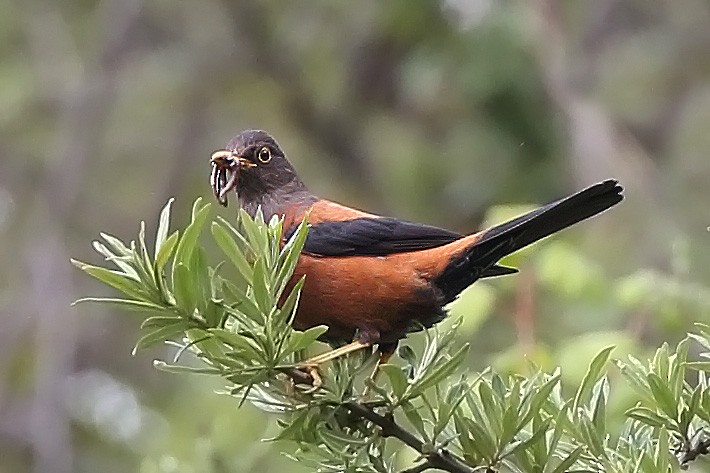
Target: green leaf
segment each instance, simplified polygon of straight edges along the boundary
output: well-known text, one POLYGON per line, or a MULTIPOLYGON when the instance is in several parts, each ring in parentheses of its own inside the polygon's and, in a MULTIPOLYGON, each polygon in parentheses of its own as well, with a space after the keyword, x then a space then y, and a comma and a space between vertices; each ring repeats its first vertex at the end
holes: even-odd
POLYGON ((193 326, 188 321, 182 320, 181 321, 155 329, 140 337, 133 349, 131 354, 135 355, 137 351, 158 343, 174 338, 193 326))
POLYGON ((467 418, 463 418, 463 421, 468 429, 472 434, 476 446, 481 456, 490 463, 495 459, 496 453, 496 439, 489 435, 488 431, 483 427, 476 423, 472 420, 467 418))
POLYGON ((561 376, 560 374, 556 374, 539 387, 536 392, 532 395, 529 408, 518 424, 517 430, 521 430, 524 426, 528 424, 533 417, 538 413, 545 402, 547 401, 556 385, 560 382, 561 376))
POLYGON ((430 387, 434 386, 447 377, 457 369, 463 361, 468 351, 469 345, 465 344, 461 348, 452 355, 449 359, 427 372, 417 383, 413 385, 411 391, 412 395, 417 395, 423 392, 430 387))
POLYGON ((686 362, 685 365, 688 368, 700 371, 710 371, 710 361, 694 361, 692 362, 686 362))
POLYGON ((191 211, 191 220, 193 223, 196 219, 198 213, 210 204, 206 204, 203 208, 201 205, 203 200, 201 196, 197 198, 196 198, 193 204, 191 211))
POLYGON ((661 410, 672 419, 676 419, 677 415, 678 403, 668 387, 655 373, 649 373, 647 376, 647 380, 650 388, 657 403, 661 410))
MULTIPOLYGON (((472 463, 477 464, 484 455, 481 452, 476 441, 472 437, 469 430, 462 411, 460 410, 455 410, 453 416, 454 426, 458 436, 457 438, 460 444, 461 450, 463 451, 465 459, 472 463)), ((422 423, 422 429, 423 427, 423 421, 422 423)))
POLYGON ((380 370, 388 377, 395 399, 400 399, 404 393, 408 386, 407 378, 401 368, 395 365, 389 364, 382 364, 378 369, 380 370))
POLYGON ((133 279, 129 277, 124 273, 100 267, 90 265, 71 259, 72 263, 80 269, 93 277, 110 286, 137 300, 149 302, 149 300, 141 285, 133 279))
POLYGON ((181 263, 188 266, 202 229, 209 214, 210 203, 198 209, 201 198, 198 198, 193 205, 193 217, 191 222, 184 231, 177 245, 175 252, 175 257, 173 269, 173 279, 175 276, 176 267, 181 263))
POLYGON ((669 372, 669 384, 672 390, 673 396, 677 399, 681 397, 683 392, 683 388, 686 372, 686 364, 690 341, 687 337, 678 343, 674 354, 671 358, 669 372))
POLYGON ((257 361, 262 364, 265 362, 264 349, 255 340, 229 331, 224 329, 210 329, 209 332, 222 341, 233 348, 237 352, 244 355, 245 361, 250 362, 257 361))
POLYGON ((255 254, 265 257, 269 253, 268 242, 261 209, 258 210, 254 219, 243 209, 240 209, 239 214, 239 221, 247 237, 246 239, 249 243, 255 254))
POLYGON ((203 317, 206 323, 207 327, 213 328, 220 327, 221 322, 224 317, 225 311, 221 302, 210 298, 211 299, 206 300, 206 304, 204 308, 203 317))
POLYGON ((171 197, 161 211, 159 219, 159 223, 158 228, 156 234, 154 254, 156 257, 159 253, 161 248, 166 241, 169 230, 171 206, 175 199, 171 197))
MULTIPOLYGON (((502 425, 503 411, 491 386, 485 382, 479 384, 478 391, 481 403, 481 409, 473 410, 474 404, 468 403, 472 408, 472 412, 479 418, 479 422, 483 423, 487 420, 492 433, 497 439, 502 433, 502 425)), ((476 408, 480 407, 476 403, 476 408)))
POLYGON ((591 420, 584 416, 579 416, 576 420, 577 427, 587 445, 587 448, 596 456, 600 458, 604 457, 605 452, 603 444, 603 438, 607 435, 605 431, 601 436, 596 430, 594 425, 591 420))
POLYGON ((449 389, 444 400, 440 400, 439 404, 439 408, 433 431, 433 436, 435 439, 439 437, 447 426, 455 411, 458 409, 472 387, 466 381, 466 376, 462 375, 458 382, 454 383, 449 389))
POLYGON ((616 364, 622 375, 637 392, 645 398, 652 400, 653 396, 647 381, 646 378, 646 374, 640 362, 630 355, 628 357, 630 363, 626 363, 620 360, 616 360, 616 364))
POLYGON ((551 473, 565 473, 569 472, 570 467, 574 464, 584 451, 584 446, 579 446, 563 459, 560 463, 551 473))
MULTIPOLYGON (((257 253, 245 236, 233 225, 227 220, 218 215, 217 219, 218 223, 229 231, 229 233, 235 240, 242 249, 242 251, 248 259, 257 253)), ((241 221, 242 212, 240 211, 237 216, 237 224, 241 221)), ((250 218, 245 212, 246 218, 250 218)))
POLYGON ((279 256, 279 269, 275 278, 275 283, 278 289, 276 296, 280 295, 294 271, 308 234, 308 226, 305 218, 299 225, 294 233, 285 244, 279 256))
POLYGON ((555 417, 554 426, 552 434, 550 437, 547 451, 542 452, 540 448, 536 448, 533 450, 537 464, 545 464, 544 472, 547 473, 551 464, 548 460, 558 451, 558 447, 563 436, 568 430, 567 425, 569 422, 568 413, 572 400, 567 400, 555 417))
POLYGON ((174 294, 176 298, 177 305, 185 311, 190 316, 196 307, 196 296, 195 292, 197 283, 193 277, 194 275, 187 264, 183 263, 178 263, 173 269, 173 276, 174 294))
POLYGON ((665 382, 669 377, 669 359, 670 355, 669 350, 669 346, 667 342, 664 342, 661 347, 656 350, 652 363, 652 367, 659 377, 665 382))
POLYGON ((144 246, 140 248, 136 249, 135 242, 131 242, 132 250, 133 254, 132 267, 137 273, 145 291, 151 294, 156 294, 158 287, 158 277, 154 271, 153 264, 150 260, 146 250, 144 246))
POLYGON ((591 419, 598 435, 602 437, 606 435, 606 408, 609 391, 609 385, 607 377, 603 376, 595 385, 592 391, 591 408, 592 406, 591 419))
MULTIPOLYGON (((405 402, 401 406, 405 415, 409 421, 415 429, 418 434, 421 435, 424 442, 429 442, 429 437, 426 431, 425 425, 423 420, 417 408, 410 402, 405 402)), ((380 365, 382 366, 389 366, 391 365, 380 365)))
POLYGON ((662 427, 658 433, 658 440, 654 454, 656 461, 656 471, 662 472, 667 471, 671 471, 670 467, 672 467, 669 440, 669 433, 665 427, 662 427))
POLYGON ((92 245, 95 250, 104 257, 106 261, 109 261, 116 265, 119 269, 129 277, 139 282, 141 279, 134 267, 135 263, 134 257, 132 252, 128 255, 116 255, 103 244, 98 241, 93 241, 92 245))
MULTIPOLYGON (((531 431, 536 438, 524 447, 523 451, 514 452, 517 458, 525 457, 529 459, 530 466, 526 469, 530 471, 534 469, 532 463, 540 466, 548 464, 551 456, 549 452, 554 449, 549 449, 548 442, 554 441, 555 432, 554 431, 555 423, 554 425, 555 416, 543 417, 543 412, 539 412, 532 418, 531 431), (539 437, 536 435, 538 431, 544 431, 543 435, 539 437)), ((540 471, 539 466, 536 470, 540 471)))
POLYGON ((710 338, 702 336, 697 334, 689 333, 688 336, 697 342, 707 350, 710 350, 710 338))
POLYGON ((132 310, 144 312, 147 311, 151 311, 162 312, 168 310, 166 308, 150 302, 139 300, 115 298, 91 297, 88 297, 75 300, 72 305, 89 302, 96 303, 104 303, 116 305, 132 310))
POLYGON ((122 256, 130 256, 132 253, 130 249, 119 239, 109 234, 101 232, 100 235, 113 249, 117 255, 122 256))
POLYGON ((225 227, 214 221, 211 226, 211 231, 214 239, 220 248, 229 259, 229 260, 235 267, 242 278, 241 284, 247 285, 251 285, 253 278, 253 270, 242 250, 225 227))
POLYGON ((413 349, 408 345, 400 344, 397 351, 398 356, 406 362, 408 366, 412 367, 416 365, 417 358, 415 353, 413 349))
POLYGON ((315 327, 312 327, 303 332, 295 331, 291 334, 292 338, 289 344, 289 352, 294 352, 305 349, 312 345, 319 337, 328 331, 328 327, 324 325, 320 325, 315 327))
POLYGON ((181 374, 199 374, 220 375, 222 370, 212 367, 195 367, 169 364, 161 360, 153 360, 153 366, 157 369, 165 372, 181 374))
POLYGON ((238 291, 238 287, 224 280, 224 286, 230 296, 235 302, 230 301, 230 304, 225 306, 224 309, 232 316, 239 318, 240 315, 245 317, 252 322, 263 324, 264 320, 263 315, 260 310, 251 298, 246 295, 240 297, 238 291))
MULTIPOLYGON (((305 274, 294 286, 286 299, 278 310, 278 316, 276 320, 281 323, 291 324, 295 316, 300 296, 301 290, 305 282, 305 274)), ((322 327, 327 327, 323 325, 322 327)))
POLYGON ((198 245, 192 253, 188 266, 190 269, 192 284, 193 284, 192 291, 194 295, 194 304, 204 316, 211 297, 211 290, 210 273, 204 248, 198 245))
POLYGON ((146 229, 145 221, 140 221, 140 228, 138 236, 138 240, 139 258, 135 258, 138 263, 139 261, 146 264, 144 267, 149 268, 150 257, 148 253, 147 248, 145 237, 146 229))
POLYGON ((552 417, 542 421, 542 422, 534 432, 534 433, 524 440, 508 444, 500 456, 502 459, 515 454, 519 451, 524 450, 543 437, 547 432, 552 421, 552 417))
POLYGON ((160 274, 160 273, 167 263, 172 255, 176 247, 179 240, 179 231, 175 231, 166 239, 160 247, 157 253, 156 252, 155 265, 156 273, 160 274))
POLYGON ((492 392, 496 394, 497 398, 502 401, 506 395, 507 389, 501 377, 495 372, 491 377, 491 386, 492 392))
POLYGON ((254 271, 252 285, 255 300, 260 310, 265 314, 270 313, 273 307, 273 302, 271 297, 270 290, 267 280, 267 270, 265 265, 266 263, 263 257, 259 255, 253 267, 254 271))
POLYGON ((167 326, 176 324, 185 321, 181 317, 175 316, 152 316, 154 317, 149 317, 144 320, 141 325, 141 329, 154 329, 167 326))
POLYGON ((513 386, 510 391, 511 395, 508 399, 501 421, 502 429, 498 444, 498 453, 502 452, 507 444, 511 442, 514 437, 519 431, 519 412, 518 410, 519 406, 517 397, 513 393, 519 392, 519 386, 513 386))
POLYGON ((591 363, 576 393, 573 404, 573 410, 576 411, 588 397, 594 384, 598 381, 604 372, 604 368, 611 354, 615 347, 612 345, 601 350, 595 357, 591 363))
POLYGON ((630 409, 625 412, 625 416, 632 418, 652 427, 660 428, 661 427, 668 427, 672 425, 671 420, 658 414, 654 411, 648 408, 641 406, 637 406, 630 409))
POLYGON ((285 422, 285 428, 275 437, 263 440, 269 442, 280 440, 292 440, 297 441, 302 438, 301 432, 305 425, 310 412, 310 410, 303 410, 291 416, 288 422, 285 422))

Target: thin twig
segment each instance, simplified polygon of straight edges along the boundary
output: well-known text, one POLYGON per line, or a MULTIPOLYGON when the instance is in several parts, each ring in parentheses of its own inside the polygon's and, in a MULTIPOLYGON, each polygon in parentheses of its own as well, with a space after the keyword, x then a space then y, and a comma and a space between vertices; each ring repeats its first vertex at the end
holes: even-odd
POLYGON ((710 439, 705 439, 699 442, 694 448, 691 448, 683 453, 678 459, 680 464, 684 466, 697 459, 697 457, 710 454, 710 439))
MULTIPOLYGON (((365 419, 380 427, 383 437, 393 437, 397 438, 404 443, 421 454, 426 460, 421 466, 426 465, 426 469, 438 469, 452 473, 475 473, 476 469, 468 465, 460 458, 446 449, 438 449, 431 451, 425 447, 424 442, 400 426, 391 418, 379 414, 370 408, 356 402, 349 402, 342 405, 352 413, 365 419)), ((425 470, 423 469, 410 470, 409 471, 420 472, 425 470)))

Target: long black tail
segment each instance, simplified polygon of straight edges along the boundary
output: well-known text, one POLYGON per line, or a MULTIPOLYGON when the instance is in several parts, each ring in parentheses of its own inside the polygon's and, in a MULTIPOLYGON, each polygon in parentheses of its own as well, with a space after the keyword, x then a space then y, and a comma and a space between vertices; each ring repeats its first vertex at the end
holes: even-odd
POLYGON ((433 281, 444 293, 446 303, 453 301, 460 292, 481 277, 491 276, 491 267, 502 258, 534 242, 599 213, 619 203, 624 198, 621 194, 623 189, 616 180, 608 180, 594 185, 575 194, 547 205, 485 231, 477 242, 465 253, 454 258, 442 273, 433 281))

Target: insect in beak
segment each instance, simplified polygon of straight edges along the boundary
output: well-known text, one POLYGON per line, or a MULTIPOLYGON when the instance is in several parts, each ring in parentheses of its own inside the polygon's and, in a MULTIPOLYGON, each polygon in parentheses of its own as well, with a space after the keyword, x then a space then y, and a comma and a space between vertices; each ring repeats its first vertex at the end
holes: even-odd
POLYGON ((235 187, 239 172, 238 159, 234 156, 232 152, 225 150, 220 150, 215 152, 211 156, 211 162, 210 185, 216 198, 220 204, 226 207, 228 204, 227 193, 235 187))
POLYGON ((212 153, 210 162, 212 167, 210 177, 210 184, 214 194, 219 203, 226 207, 228 203, 227 194, 236 187, 237 180, 241 169, 256 167, 256 164, 248 159, 237 156, 233 151, 225 150, 219 150, 212 153))

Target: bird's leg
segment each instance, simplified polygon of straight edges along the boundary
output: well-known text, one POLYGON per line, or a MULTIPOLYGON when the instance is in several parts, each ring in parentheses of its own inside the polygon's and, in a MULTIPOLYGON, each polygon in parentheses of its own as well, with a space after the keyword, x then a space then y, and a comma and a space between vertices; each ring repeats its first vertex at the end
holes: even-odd
POLYGON ((362 394, 363 397, 367 397, 370 390, 370 386, 375 384, 380 373, 380 365, 387 364, 396 351, 397 344, 396 342, 392 344, 380 344, 378 347, 380 354, 379 358, 370 376, 369 377, 362 394))
POLYGON ((319 371, 319 365, 356 351, 372 346, 372 343, 360 340, 356 340, 348 344, 332 350, 313 357, 298 363, 296 367, 305 371, 310 375, 313 380, 312 387, 307 390, 306 393, 311 393, 319 389, 322 384, 322 378, 319 371))
POLYGON ((313 379, 313 387, 307 391, 312 392, 318 389, 322 384, 322 379, 318 370, 319 365, 356 351, 371 347, 379 341, 379 332, 365 329, 357 332, 354 342, 350 343, 300 362, 296 366, 297 368, 307 372, 313 379))
POLYGON ((310 367, 317 366, 321 364, 362 349, 367 348, 372 346, 372 343, 360 340, 355 340, 355 341, 332 350, 313 357, 299 363, 299 367, 310 367))

